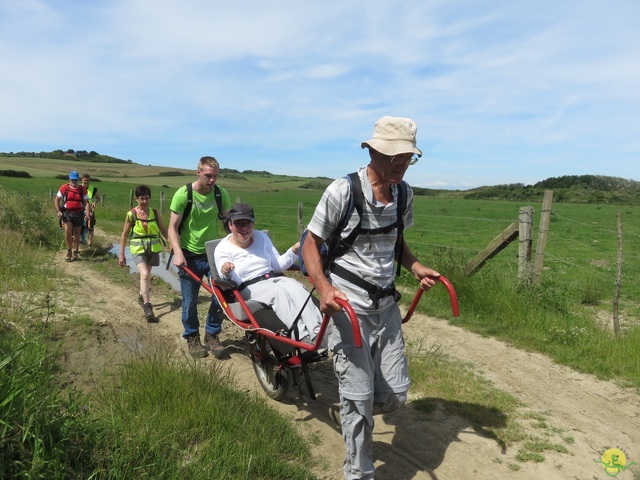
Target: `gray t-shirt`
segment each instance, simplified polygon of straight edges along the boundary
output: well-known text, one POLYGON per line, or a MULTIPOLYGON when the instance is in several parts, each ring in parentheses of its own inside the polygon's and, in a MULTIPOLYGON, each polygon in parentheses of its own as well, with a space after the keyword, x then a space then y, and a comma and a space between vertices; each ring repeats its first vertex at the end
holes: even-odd
MULTIPOLYGON (((383 288, 391 286, 395 277, 395 248, 397 228, 386 234, 370 235, 362 232, 356 239, 352 248, 344 255, 336 260, 336 264, 352 272, 356 272, 366 281, 383 288)), ((316 235, 326 240, 337 227, 348 207, 349 199, 349 182, 344 176, 337 179, 328 186, 316 208, 308 229, 316 235)), ((373 200, 373 192, 367 174, 367 167, 362 167, 358 171, 364 197, 362 228, 367 229, 381 228, 395 223, 397 216, 397 202, 398 186, 392 185, 394 201, 386 205, 373 200)), ((392 297, 386 297, 380 301, 378 309, 374 308, 367 292, 361 288, 333 274, 330 278, 332 283, 347 295, 352 306, 357 313, 367 313, 384 311, 395 303, 392 297)), ((413 212, 412 207, 413 191, 408 186, 406 207, 403 216, 405 230, 413 225, 413 212)), ((358 216, 355 210, 342 234, 344 238, 357 226, 358 216)))

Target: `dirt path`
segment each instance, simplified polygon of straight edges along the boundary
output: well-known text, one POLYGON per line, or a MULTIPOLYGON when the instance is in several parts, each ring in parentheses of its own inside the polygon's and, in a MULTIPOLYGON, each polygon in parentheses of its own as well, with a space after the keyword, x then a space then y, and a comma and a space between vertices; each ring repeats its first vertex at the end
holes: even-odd
MULTIPOLYGON (((409 404, 396 413, 376 418, 374 447, 377 469, 376 478, 398 480, 420 479, 459 480, 498 478, 521 479, 602 479, 606 477, 603 466, 595 463, 606 449, 615 447, 624 451, 629 460, 640 462, 640 396, 635 392, 555 364, 543 355, 522 351, 490 338, 485 338, 450 325, 444 320, 417 315, 404 327, 408 339, 424 339, 426 348, 436 344, 445 353, 466 362, 497 387, 510 393, 522 401, 530 411, 543 413, 548 426, 573 438, 574 442, 567 445, 570 454, 546 453, 544 463, 519 463, 521 469, 513 472, 509 467, 517 452, 517 446, 502 451, 495 441, 477 434, 463 419, 438 410, 429 414, 419 412, 409 404)), ((65 312, 73 314, 86 314, 98 321, 91 334, 77 341, 77 348, 67 350, 64 359, 67 382, 79 387, 89 387, 106 366, 119 363, 127 352, 148 348, 157 341, 170 342, 186 352, 185 343, 181 338, 180 305, 171 301, 154 301, 159 323, 149 324, 143 320, 135 289, 104 280, 101 275, 84 274, 82 292, 88 292, 89 303, 79 299, 65 302, 65 312)), ((342 479, 341 465, 344 449, 342 439, 327 415, 328 406, 337 400, 337 388, 329 361, 313 365, 312 377, 317 391, 317 401, 311 401, 306 393, 301 398, 296 388, 291 388, 284 402, 270 402, 273 406, 299 424, 303 433, 319 440, 315 453, 321 460, 320 479, 342 479)), ((226 322, 223 337, 229 356, 224 361, 208 357, 203 362, 222 362, 232 370, 239 386, 248 391, 260 391, 239 330, 226 322)), ((84 272, 90 261, 85 255, 80 262, 66 263, 62 252, 55 260, 71 282, 81 266, 84 272)), ((618 474, 619 479, 640 478, 640 474, 628 471, 618 474)))

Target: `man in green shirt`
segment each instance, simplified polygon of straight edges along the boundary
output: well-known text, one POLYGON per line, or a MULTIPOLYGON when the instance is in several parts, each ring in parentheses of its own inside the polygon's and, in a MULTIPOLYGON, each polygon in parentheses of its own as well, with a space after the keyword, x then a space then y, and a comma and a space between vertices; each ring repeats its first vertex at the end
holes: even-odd
MULTIPOLYGON (((225 189, 216 185, 219 172, 219 163, 214 157, 206 156, 201 158, 196 172, 197 180, 178 189, 172 200, 170 208, 171 212, 168 231, 170 244, 173 251, 173 264, 179 268, 186 266, 202 279, 204 275, 210 276, 210 267, 206 256, 205 242, 218 238, 218 219, 226 216, 231 204, 229 196, 225 189), (192 201, 189 209, 189 190, 191 190, 192 201)), ((222 319, 218 312, 217 300, 213 297, 206 320, 204 342, 204 347, 200 341, 199 324, 197 306, 200 284, 181 271, 180 277, 182 301, 182 321, 184 329, 183 336, 187 341, 189 352, 194 358, 206 357, 208 349, 217 358, 225 352, 219 338, 222 319)))
POLYGON ((80 239, 82 245, 87 244, 88 248, 91 249, 93 245, 94 228, 96 220, 95 217, 95 209, 97 204, 100 200, 100 196, 97 188, 90 184, 91 178, 89 174, 86 173, 82 175, 81 181, 87 192, 89 198, 90 218, 85 219, 83 228, 80 239))

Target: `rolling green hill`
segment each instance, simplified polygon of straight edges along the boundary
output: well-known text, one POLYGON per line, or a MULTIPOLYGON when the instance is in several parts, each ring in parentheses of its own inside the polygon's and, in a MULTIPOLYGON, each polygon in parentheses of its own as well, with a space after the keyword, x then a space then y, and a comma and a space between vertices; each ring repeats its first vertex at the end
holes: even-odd
MULTIPOLYGON (((109 181, 136 185, 145 184, 154 187, 176 188, 185 184, 188 178, 193 178, 195 169, 190 169, 144 165, 122 160, 108 162, 89 157, 76 158, 66 155, 61 158, 48 158, 44 152, 35 156, 19 156, 15 154, 0 153, 0 176, 25 178, 56 179, 65 180, 70 170, 77 170, 82 174, 86 173, 90 174, 94 182, 109 181)), ((274 174, 264 171, 247 170, 243 171, 221 168, 220 179, 229 190, 276 191, 293 189, 314 190, 322 190, 333 180, 322 176, 313 178, 274 174)))
MULTIPOLYGON (((143 183, 158 187, 175 188, 185 183, 184 177, 193 175, 194 170, 188 169, 142 165, 134 162, 83 150, 69 151, 0 153, 0 176, 20 176, 65 178, 71 169, 90 174, 97 181, 104 180, 135 184, 143 183)), ((523 201, 533 202, 542 200, 545 190, 554 190, 554 202, 609 204, 640 205, 640 182, 623 178, 598 175, 569 175, 571 176, 552 177, 532 185, 518 183, 480 187, 468 190, 445 190, 413 187, 414 193, 420 196, 446 198, 523 201)), ((233 190, 276 191, 294 189, 323 190, 333 179, 325 177, 303 177, 274 174, 267 171, 240 170, 221 168, 220 177, 226 187, 233 190)))

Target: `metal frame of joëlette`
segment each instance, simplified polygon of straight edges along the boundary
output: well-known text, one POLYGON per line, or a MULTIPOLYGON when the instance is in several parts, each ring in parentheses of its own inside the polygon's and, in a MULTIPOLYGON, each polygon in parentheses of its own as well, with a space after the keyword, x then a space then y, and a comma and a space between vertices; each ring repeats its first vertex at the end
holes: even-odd
MULTIPOLYGON (((229 286, 223 281, 218 281, 213 277, 213 284, 211 285, 193 273, 188 267, 185 266, 181 269, 193 279, 198 282, 210 293, 215 296, 230 321, 240 328, 276 341, 291 345, 302 350, 311 351, 317 350, 321 343, 327 328, 330 316, 325 314, 319 331, 314 344, 298 341, 282 335, 260 326, 238 290, 234 288, 231 290, 235 299, 241 306, 248 318, 247 322, 237 319, 227 302, 222 292, 222 286, 229 286)), ((349 303, 340 299, 335 300, 346 314, 352 324, 354 343, 358 349, 362 346, 361 332, 357 316, 349 303)), ((442 283, 448 292, 454 317, 460 316, 456 292, 450 281, 441 275, 434 279, 442 283)), ((409 321, 415 310, 425 290, 419 288, 406 315, 402 320, 403 324, 409 321)))

